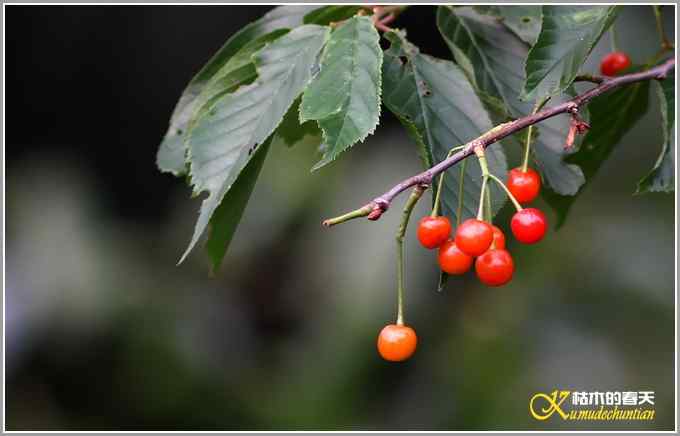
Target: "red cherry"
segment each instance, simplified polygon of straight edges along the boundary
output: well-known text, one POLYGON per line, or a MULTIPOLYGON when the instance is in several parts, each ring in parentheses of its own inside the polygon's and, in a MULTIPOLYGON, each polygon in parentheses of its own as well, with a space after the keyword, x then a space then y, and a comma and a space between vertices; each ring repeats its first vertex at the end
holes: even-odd
POLYGON ((527 244, 532 244, 541 240, 544 236, 547 228, 547 224, 545 216, 540 210, 533 208, 526 208, 515 213, 511 220, 511 229, 513 234, 518 241, 527 244))
POLYGON ((541 179, 539 174, 534 169, 528 168, 526 172, 522 170, 520 166, 509 171, 508 175, 507 186, 510 191, 520 204, 525 204, 534 200, 540 191, 541 183, 541 179))
POLYGON ((600 69, 603 74, 609 76, 614 76, 626 69, 631 65, 631 61, 627 54, 623 52, 611 52, 604 57, 601 62, 600 69))
POLYGON ((509 252, 503 249, 491 249, 476 259, 475 268, 477 275, 481 282, 489 286, 500 286, 509 282, 512 278, 514 270, 514 264, 509 252))
POLYGON ((445 273, 457 275, 463 274, 469 270, 473 263, 473 258, 462 252, 456 245, 454 240, 448 240, 439 248, 438 261, 440 267, 445 273))
POLYGON ((427 216, 422 218, 419 222, 417 230, 417 235, 418 239, 423 246, 429 249, 433 249, 438 247, 442 244, 449 238, 451 231, 451 224, 448 218, 444 216, 437 216, 435 217, 427 216))
POLYGON ((392 361, 402 361, 407 359, 412 356, 416 349, 417 341, 417 337, 415 331, 410 327, 402 325, 391 324, 384 327, 378 336, 377 347, 380 354, 385 360, 392 361))
POLYGON ((491 225, 478 219, 470 218, 462 223, 458 228, 456 232, 455 239, 456 246, 464 253, 470 256, 476 257, 488 250, 493 240, 493 231, 491 225))
POLYGON ((493 244, 492 244, 495 249, 504 249, 505 247, 505 238, 504 234, 501 229, 494 225, 492 225, 493 237, 493 244))

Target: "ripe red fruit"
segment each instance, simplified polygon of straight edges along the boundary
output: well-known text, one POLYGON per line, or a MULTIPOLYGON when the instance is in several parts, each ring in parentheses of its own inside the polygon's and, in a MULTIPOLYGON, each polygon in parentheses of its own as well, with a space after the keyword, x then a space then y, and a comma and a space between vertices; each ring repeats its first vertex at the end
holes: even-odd
POLYGON ((507 187, 520 204, 525 204, 534 200, 540 191, 541 183, 541 179, 539 174, 534 169, 528 168, 526 172, 522 171, 521 166, 508 171, 507 187))
POLYGON ((540 210, 533 208, 527 208, 515 213, 511 220, 511 230, 517 240, 523 243, 530 244, 540 241, 544 236, 547 228, 547 224, 545 216, 540 210))
POLYGON ((493 231, 491 225, 478 219, 470 218, 462 223, 458 228, 456 232, 455 239, 456 246, 464 253, 470 256, 476 257, 488 250, 493 240, 493 231))
POLYGON ((514 270, 514 264, 511 256, 505 249, 493 249, 488 251, 476 259, 475 268, 477 275, 481 282, 489 286, 500 286, 509 282, 512 278, 514 270))
POLYGON ((505 238, 504 234, 501 229, 494 225, 492 225, 493 237, 493 244, 492 244, 495 249, 505 249, 505 238))
POLYGON ((380 354, 385 360, 392 361, 402 361, 407 359, 412 356, 415 351, 417 343, 417 337, 415 331, 410 327, 402 325, 391 324, 384 327, 380 333, 378 338, 377 347, 380 354))
POLYGON ((438 261, 440 267, 445 273, 457 275, 463 274, 469 270, 473 263, 473 258, 470 256, 462 252, 456 245, 454 240, 448 240, 439 248, 438 261))
POLYGON ((631 65, 631 61, 627 54, 623 52, 612 52, 603 57, 601 62, 600 69, 603 74, 609 76, 614 76, 626 69, 631 65))
POLYGON ((431 217, 430 215, 422 218, 419 222, 417 230, 417 235, 418 239, 423 246, 429 249, 437 248, 449 238, 451 231, 451 224, 448 218, 444 216, 431 217))

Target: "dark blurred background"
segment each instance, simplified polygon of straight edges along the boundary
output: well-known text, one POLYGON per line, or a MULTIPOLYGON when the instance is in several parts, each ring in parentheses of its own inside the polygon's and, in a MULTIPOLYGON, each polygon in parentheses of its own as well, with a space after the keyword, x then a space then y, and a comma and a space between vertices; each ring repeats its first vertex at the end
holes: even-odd
MULTIPOLYGON (((565 226, 536 247, 510 244, 517 266, 514 282, 500 289, 485 288, 471 275, 451 281, 446 291, 437 294, 435 257, 418 246, 411 228, 408 233, 406 319, 419 332, 419 348, 413 359, 400 365, 383 362, 374 350, 377 332, 394 317, 394 232, 400 213, 390 212, 378 223, 359 221, 325 230, 320 220, 358 205, 420 168, 413 144, 391 116, 384 112, 378 133, 323 171, 309 174, 318 156, 312 143, 290 149, 274 146, 219 275, 209 279, 206 255, 197 249, 183 266, 174 266, 191 236, 199 205, 182 181, 156 171, 155 154, 177 99, 190 78, 230 35, 271 8, 262 6, 171 6, 145 7, 7 6, 6 11, 6 429, 180 430, 265 429, 481 430, 546 429, 672 429, 674 409, 674 207, 672 195, 631 196, 637 181, 652 167, 661 144, 659 111, 653 95, 648 114, 626 137, 576 203, 565 226), (528 399, 535 393, 559 388, 575 390, 655 390, 657 419, 644 423, 566 424, 558 418, 538 423, 528 415, 528 399)), ((658 50, 652 8, 626 6, 618 22, 620 45, 639 63, 658 50)), ((434 26, 435 7, 411 7, 397 22, 426 53, 451 59, 434 26)), ((585 69, 592 72, 610 44, 605 35, 585 69)), ((497 220, 507 224, 511 212, 506 207, 497 220)), ((667 28, 673 30, 672 11, 666 10, 667 28)), ((424 200, 415 216, 426 213, 424 200)))

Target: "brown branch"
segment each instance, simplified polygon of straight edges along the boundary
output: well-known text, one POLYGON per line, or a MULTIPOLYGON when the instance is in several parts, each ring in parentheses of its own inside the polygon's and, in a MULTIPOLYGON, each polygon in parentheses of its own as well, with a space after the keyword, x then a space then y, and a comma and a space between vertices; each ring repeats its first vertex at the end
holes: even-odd
POLYGON ((436 176, 474 153, 476 147, 485 148, 494 143, 525 128, 562 113, 573 113, 593 98, 598 96, 618 87, 641 81, 655 79, 660 80, 665 79, 669 71, 675 67, 675 61, 674 57, 655 67, 641 72, 624 75, 613 78, 603 78, 599 85, 568 101, 542 110, 530 115, 498 125, 475 139, 467 143, 463 149, 421 173, 408 178, 395 185, 389 190, 360 208, 338 217, 326 220, 322 223, 327 227, 360 217, 367 216, 372 220, 377 220, 389 207, 393 199, 403 191, 416 185, 429 186, 436 176))

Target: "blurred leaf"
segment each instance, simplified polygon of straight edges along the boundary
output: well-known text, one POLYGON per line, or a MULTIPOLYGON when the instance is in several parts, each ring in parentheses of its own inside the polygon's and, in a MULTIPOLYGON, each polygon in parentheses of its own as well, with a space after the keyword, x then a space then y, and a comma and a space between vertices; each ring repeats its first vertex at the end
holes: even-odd
POLYGON ((526 81, 521 95, 521 99, 535 101, 558 94, 570 86, 592 49, 615 18, 618 11, 618 6, 580 6, 544 5, 543 9, 542 27, 538 39, 529 52, 526 64, 526 81))
MULTIPOLYGON (((493 17, 481 15, 469 7, 452 8, 440 5, 437 15, 437 26, 459 65, 470 65, 471 69, 468 73, 477 85, 479 94, 488 110, 495 115, 495 121, 500 122, 508 118, 516 118, 530 114, 534 110, 531 103, 521 101, 518 94, 524 80, 524 63, 529 49, 528 45, 518 38, 493 17)), ((564 153, 563 146, 569 127, 569 117, 565 115, 546 120, 533 128, 537 136, 533 143, 532 149, 538 168, 542 174, 547 187, 562 195, 574 195, 585 181, 582 171, 576 165, 563 163, 564 153)), ((524 143, 526 135, 525 131, 518 133, 519 141, 524 143)), ((580 115, 587 120, 587 112, 584 108, 580 115)), ((557 98, 552 101, 559 103, 561 99, 557 98)), ((501 11, 507 7, 496 7, 501 11)), ((566 92, 573 95, 573 89, 566 92)))
POLYGON ((210 79, 244 46, 254 40, 279 29, 289 29, 301 25, 305 14, 319 7, 312 5, 302 6, 280 6, 275 8, 256 21, 243 28, 231 37, 227 41, 191 80, 182 94, 173 112, 168 129, 159 148, 157 156, 157 166, 163 172, 169 172, 176 176, 186 174, 186 136, 189 121, 198 105, 196 99, 210 79))
POLYGON ((664 141, 661 152, 651 172, 639 182, 636 193, 655 192, 674 192, 675 154, 675 91, 674 87, 675 75, 675 71, 673 68, 664 80, 654 82, 654 87, 658 96, 661 108, 663 135, 664 141))
POLYGON ((300 110, 300 121, 316 120, 323 132, 324 153, 322 159, 312 168, 315 170, 336 159, 338 155, 358 141, 362 141, 373 132, 379 121, 380 109, 382 51, 379 44, 380 38, 370 17, 355 17, 346 21, 333 31, 321 59, 321 70, 303 94, 300 110))
MULTIPOLYGON (((429 150, 425 155, 431 154, 434 164, 443 161, 451 148, 469 142, 492 128, 489 117, 472 87, 459 68, 451 62, 424 55, 400 33, 390 32, 385 35, 392 45, 385 53, 383 101, 406 125, 409 130, 415 128, 429 150)), ((461 180, 460 164, 446 171, 442 196, 442 213, 456 220, 460 185, 462 179, 464 193, 461 220, 476 216, 481 186, 481 170, 477 160, 473 157, 467 161, 467 170, 461 180)), ((500 144, 495 144, 487 148, 487 158, 490 170, 498 175, 507 173, 506 159, 500 144)), ((493 215, 501 208, 505 201, 505 194, 495 185, 491 184, 493 215)))
POLYGON ((299 108, 301 99, 299 96, 289 109, 280 124, 276 131, 276 136, 280 138, 288 147, 291 147, 303 140, 307 136, 317 137, 320 144, 321 136, 321 132, 318 127, 317 124, 312 121, 305 122, 301 124, 299 120, 299 108))
POLYGON ((498 9, 503 19, 503 23, 508 27, 520 38, 525 42, 531 45, 535 44, 541 29, 541 6, 525 5, 513 5, 511 6, 498 6, 498 9))
POLYGON ((355 5, 329 5, 321 7, 310 12, 304 17, 304 23, 309 24, 328 25, 333 22, 339 22, 350 18, 356 14, 362 7, 355 5))
POLYGON ((232 93, 223 95, 220 99, 212 103, 209 110, 202 110, 200 116, 190 130, 188 144, 191 169, 191 178, 195 193, 208 191, 209 195, 203 202, 192 240, 180 261, 182 262, 195 245, 222 199, 259 146, 272 134, 290 107, 311 79, 311 72, 320 51, 327 40, 329 28, 315 25, 305 25, 295 29, 268 45, 254 56, 258 77, 252 84, 242 86, 232 93))
MULTIPOLYGON (((644 81, 625 86, 593 99, 589 104, 591 127, 584 139, 581 148, 575 153, 567 158, 567 161, 578 164, 584 172, 586 177, 586 184, 591 181, 594 176, 619 142, 626 132, 632 129, 637 121, 645 114, 648 106, 648 94, 649 82, 644 81)), ((562 225, 566 216, 576 197, 553 197, 549 199, 551 205, 558 210, 558 226, 562 225)))
POLYGON ((222 261, 242 216, 255 185, 271 144, 273 135, 255 151, 254 155, 242 170, 238 177, 224 197, 210 219, 209 226, 209 234, 206 244, 206 250, 211 262, 211 271, 215 273, 222 261))

